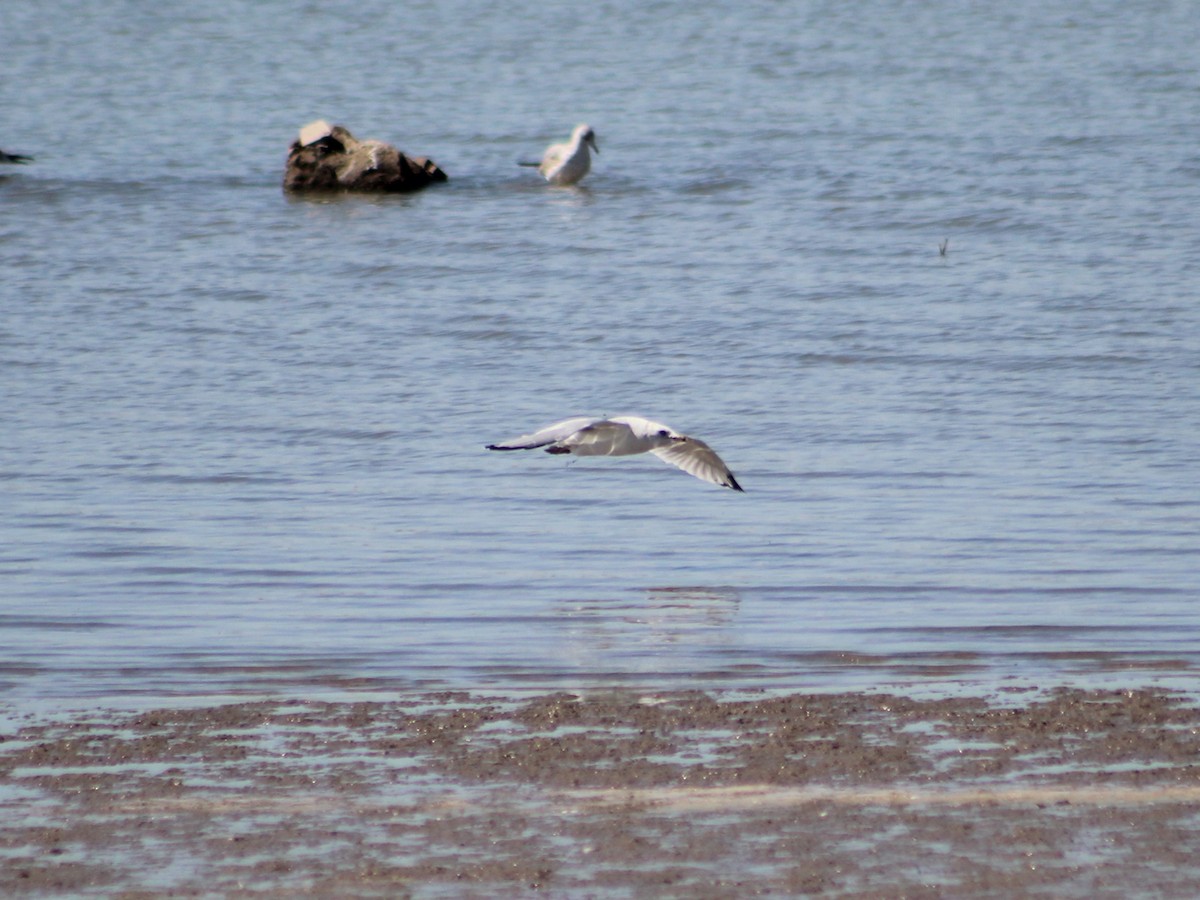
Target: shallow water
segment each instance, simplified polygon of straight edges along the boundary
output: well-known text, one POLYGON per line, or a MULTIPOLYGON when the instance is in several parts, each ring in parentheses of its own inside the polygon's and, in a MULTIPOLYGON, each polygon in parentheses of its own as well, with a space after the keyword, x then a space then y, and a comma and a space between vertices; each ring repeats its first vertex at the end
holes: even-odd
POLYGON ((0 698, 12 703, 242 693, 329 695, 431 686, 520 689, 609 683, 840 688, 943 683, 1192 683, 1200 655, 1200 443, 1200 284, 1197 18, 1187 2, 1060 12, 1029 2, 989 9, 949 0, 898 13, 889 4, 721 5, 695 9, 613 2, 531 18, 512 9, 384 4, 298 11, 286 3, 129 6, 103 14, 67 1, 0 10, 0 30, 9 35, 0 148, 38 157, 0 178, 0 388, 6 403, 0 438, 0 698), (293 199, 278 189, 287 147, 299 125, 321 116, 438 161, 451 182, 408 198, 293 199), (487 454, 482 445, 572 414, 639 412, 709 440, 739 476, 745 496, 706 485, 648 458, 567 462, 541 454, 487 454), (583 187, 552 190, 515 164, 587 119, 602 148, 583 187))

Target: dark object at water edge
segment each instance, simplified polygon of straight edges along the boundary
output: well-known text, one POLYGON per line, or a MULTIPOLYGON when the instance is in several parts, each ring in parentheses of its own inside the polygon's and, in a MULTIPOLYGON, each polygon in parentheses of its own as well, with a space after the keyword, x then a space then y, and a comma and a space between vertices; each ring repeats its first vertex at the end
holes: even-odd
POLYGON ((376 140, 358 141, 346 128, 319 121, 305 126, 289 151, 283 185, 286 191, 298 192, 313 191, 406 192, 419 190, 433 183, 447 181, 447 176, 433 161, 423 157, 409 158, 387 143, 376 140))

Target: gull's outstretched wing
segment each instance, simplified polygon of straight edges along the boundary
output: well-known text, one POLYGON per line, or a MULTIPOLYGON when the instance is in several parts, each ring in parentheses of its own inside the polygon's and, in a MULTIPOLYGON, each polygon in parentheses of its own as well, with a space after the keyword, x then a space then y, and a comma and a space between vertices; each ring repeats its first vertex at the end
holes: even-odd
POLYGON ((744 492, 731 471, 714 451, 704 442, 695 438, 687 437, 682 440, 674 442, 670 446, 658 448, 651 451, 662 460, 700 479, 738 491, 744 492))
POLYGON ((554 444, 570 436, 579 430, 602 420, 592 417, 574 417, 545 427, 534 432, 494 444, 486 445, 488 450, 518 450, 538 448, 554 444))

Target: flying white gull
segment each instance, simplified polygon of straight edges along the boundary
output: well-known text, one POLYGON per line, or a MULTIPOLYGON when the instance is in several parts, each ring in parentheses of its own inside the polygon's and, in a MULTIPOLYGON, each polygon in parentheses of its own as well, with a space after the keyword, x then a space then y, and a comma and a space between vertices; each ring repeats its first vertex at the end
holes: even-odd
POLYGON ((581 180, 590 170, 589 144, 594 151, 599 154, 595 133, 588 124, 580 124, 575 128, 569 141, 565 143, 554 144, 547 148, 540 163, 534 162, 522 162, 518 165, 537 167, 543 176, 549 183, 557 185, 572 185, 581 180))
POLYGON ((578 456, 623 456, 649 452, 666 462, 700 479, 739 491, 743 491, 733 474, 716 453, 705 443, 699 439, 678 433, 666 425, 636 416, 619 416, 611 418, 576 417, 547 426, 532 433, 487 446, 489 450, 519 450, 541 448, 552 454, 572 453, 578 456))

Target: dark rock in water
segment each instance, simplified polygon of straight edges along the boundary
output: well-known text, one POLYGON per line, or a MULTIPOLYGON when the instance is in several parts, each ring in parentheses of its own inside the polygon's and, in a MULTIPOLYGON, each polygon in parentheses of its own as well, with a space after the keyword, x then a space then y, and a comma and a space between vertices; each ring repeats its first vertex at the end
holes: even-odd
POLYGON ((298 139, 290 148, 283 185, 286 191, 329 191, 408 192, 421 189, 432 183, 447 181, 447 176, 434 162, 426 158, 409 158, 390 145, 378 140, 359 141, 344 127, 317 121, 302 128, 298 139))

